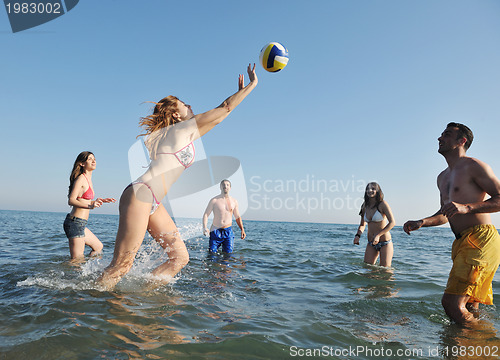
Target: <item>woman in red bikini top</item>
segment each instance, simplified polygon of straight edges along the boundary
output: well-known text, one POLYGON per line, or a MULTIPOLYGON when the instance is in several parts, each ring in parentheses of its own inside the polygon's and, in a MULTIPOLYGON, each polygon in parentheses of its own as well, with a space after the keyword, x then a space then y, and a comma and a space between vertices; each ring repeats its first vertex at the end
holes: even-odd
POLYGON ((116 202, 114 198, 98 198, 94 200, 94 193, 91 180, 93 171, 96 169, 96 162, 94 154, 88 151, 81 152, 75 161, 70 177, 70 182, 68 194, 68 205, 72 206, 72 210, 66 217, 63 227, 69 242, 70 255, 72 259, 80 259, 84 257, 84 253, 85 245, 90 246, 92 250, 90 254, 92 256, 101 252, 103 246, 99 239, 86 227, 90 210, 100 207, 104 203, 116 202))
POLYGON ((137 252, 142 244, 146 230, 166 250, 169 260, 154 269, 152 273, 157 280, 156 285, 167 283, 189 262, 189 255, 175 224, 161 202, 173 184, 179 177, 194 161, 195 151, 192 142, 207 133, 226 118, 229 114, 256 86, 258 82, 254 66, 248 65, 247 71, 250 82, 245 87, 243 75, 239 75, 237 92, 228 98, 218 107, 201 114, 194 115, 191 107, 174 96, 168 96, 157 102, 152 114, 142 119, 140 125, 144 128, 145 144, 150 154, 151 162, 146 172, 125 188, 120 199, 120 218, 113 259, 98 281, 104 289, 111 290, 131 268, 137 252))

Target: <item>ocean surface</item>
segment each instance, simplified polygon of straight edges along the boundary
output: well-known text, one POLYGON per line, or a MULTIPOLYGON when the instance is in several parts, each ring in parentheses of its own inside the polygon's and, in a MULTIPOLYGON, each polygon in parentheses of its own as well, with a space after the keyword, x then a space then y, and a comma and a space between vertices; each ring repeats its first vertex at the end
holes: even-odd
POLYGON ((81 264, 70 264, 67 240, 62 229, 65 213, 0 211, 0 359, 307 359, 498 359, 500 355, 500 315, 500 274, 494 279, 495 306, 480 307, 480 323, 469 328, 451 324, 445 315, 440 302, 451 265, 450 252, 453 239, 450 228, 426 228, 407 236, 399 226, 392 230, 395 252, 392 270, 363 264, 364 246, 352 246, 356 225, 347 225, 245 221, 246 239, 240 240, 237 225, 235 251, 230 258, 207 256, 208 239, 201 234, 201 219, 178 219, 177 225, 190 253, 190 262, 170 285, 148 291, 146 286, 150 270, 167 259, 162 250, 147 236, 137 256, 134 267, 113 292, 98 291, 94 281, 111 260, 118 221, 118 216, 91 214, 88 226, 105 245, 102 258, 92 258, 81 264))

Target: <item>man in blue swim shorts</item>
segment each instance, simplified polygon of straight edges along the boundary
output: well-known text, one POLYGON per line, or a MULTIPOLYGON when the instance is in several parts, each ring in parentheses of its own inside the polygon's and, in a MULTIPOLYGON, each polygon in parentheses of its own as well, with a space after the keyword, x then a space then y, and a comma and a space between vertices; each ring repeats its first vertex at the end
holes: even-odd
POLYGON ((203 226, 205 236, 210 235, 209 246, 209 251, 214 254, 222 245, 222 251, 226 253, 232 253, 234 245, 234 234, 232 228, 232 219, 234 214, 235 220, 241 231, 241 239, 245 239, 246 235, 238 208, 238 202, 228 194, 231 188, 231 184, 229 180, 222 180, 220 184, 221 194, 215 197, 210 200, 203 216, 202 224, 203 226), (207 228, 208 217, 213 211, 213 221, 210 230, 207 228))

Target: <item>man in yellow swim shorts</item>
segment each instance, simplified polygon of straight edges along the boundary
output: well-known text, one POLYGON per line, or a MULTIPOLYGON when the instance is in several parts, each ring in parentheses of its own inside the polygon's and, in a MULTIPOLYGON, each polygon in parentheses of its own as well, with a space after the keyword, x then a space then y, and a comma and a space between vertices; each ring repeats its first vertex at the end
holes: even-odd
POLYGON ((449 123, 444 131, 438 139, 439 145, 438 152, 444 156, 448 164, 447 168, 438 175, 437 182, 440 193, 441 209, 432 216, 419 220, 408 221, 404 225, 404 232, 409 233, 423 227, 438 226, 448 222, 456 237, 452 247, 452 256, 453 264, 442 300, 442 304, 447 315, 457 323, 465 323, 475 321, 474 315, 468 310, 477 310, 479 303, 493 305, 492 280, 500 262, 500 235, 491 222, 490 213, 500 211, 500 182, 488 164, 465 155, 473 140, 473 133, 467 126, 457 123, 449 123))

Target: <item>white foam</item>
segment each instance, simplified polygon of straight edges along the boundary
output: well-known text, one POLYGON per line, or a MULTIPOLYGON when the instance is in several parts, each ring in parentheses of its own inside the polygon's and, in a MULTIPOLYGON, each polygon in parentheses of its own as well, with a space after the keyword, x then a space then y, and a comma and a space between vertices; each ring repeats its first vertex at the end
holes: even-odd
POLYGON ((77 281, 74 279, 66 279, 59 277, 33 276, 34 277, 29 276, 26 280, 17 282, 17 286, 21 287, 25 286, 29 287, 31 286, 35 286, 59 290, 65 290, 69 289, 81 291, 82 290, 87 290, 96 289, 96 283, 92 280, 84 280, 80 279, 77 281))
MULTIPOLYGON (((96 281, 111 260, 104 256, 91 258, 79 267, 75 267, 75 271, 68 272, 51 270, 47 272, 29 276, 25 280, 17 282, 17 286, 35 286, 59 290, 69 289, 78 290, 83 290, 100 289, 96 281)), ((151 271, 168 260, 167 250, 164 249, 155 241, 148 234, 137 254, 133 266, 118 285, 118 288, 130 290, 128 291, 140 290, 145 283, 149 284, 156 282, 174 284, 178 278, 151 275, 151 271)), ((179 225, 179 231, 183 240, 199 236, 201 235, 201 225, 198 221, 192 220, 187 220, 184 224, 179 225)))

